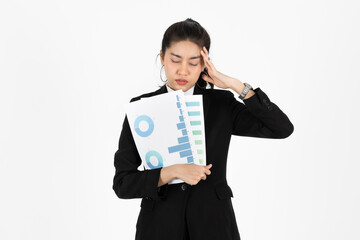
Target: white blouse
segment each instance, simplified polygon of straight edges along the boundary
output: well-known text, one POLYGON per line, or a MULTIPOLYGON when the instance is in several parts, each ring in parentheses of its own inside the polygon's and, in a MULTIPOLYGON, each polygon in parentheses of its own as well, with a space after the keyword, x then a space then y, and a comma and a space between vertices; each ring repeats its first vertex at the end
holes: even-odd
MULTIPOLYGON (((195 84, 193 87, 189 89, 185 92, 183 93, 186 95, 193 95, 194 88, 195 84)), ((167 91, 170 92, 174 91, 174 90, 167 86, 169 85, 166 84, 167 91)))

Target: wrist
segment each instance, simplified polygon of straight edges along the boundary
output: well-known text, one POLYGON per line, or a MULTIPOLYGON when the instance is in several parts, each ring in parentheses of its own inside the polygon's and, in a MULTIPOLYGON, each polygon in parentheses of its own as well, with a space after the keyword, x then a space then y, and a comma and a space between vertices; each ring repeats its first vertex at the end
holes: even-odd
POLYGON ((174 172, 175 168, 173 166, 175 165, 170 165, 172 166, 163 167, 160 172, 159 182, 158 183, 158 187, 162 186, 162 185, 166 184, 171 181, 176 177, 173 176, 175 176, 174 172))
POLYGON ((244 83, 237 79, 233 79, 231 85, 231 89, 235 91, 239 96, 245 88, 245 87, 244 83))
POLYGON ((167 174, 168 178, 171 180, 172 180, 178 177, 178 165, 180 164, 176 164, 172 165, 165 167, 167 174))
POLYGON ((168 166, 169 170, 169 174, 172 180, 173 179, 177 177, 177 164, 172 165, 168 166))

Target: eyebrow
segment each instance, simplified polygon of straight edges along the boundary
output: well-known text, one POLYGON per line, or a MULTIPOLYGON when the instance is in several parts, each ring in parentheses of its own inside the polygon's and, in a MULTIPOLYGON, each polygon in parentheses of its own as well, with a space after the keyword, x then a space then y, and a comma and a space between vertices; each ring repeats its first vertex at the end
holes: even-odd
MULTIPOLYGON (((181 56, 174 53, 170 53, 170 54, 179 58, 183 58, 181 56)), ((190 59, 196 59, 202 57, 200 56, 201 55, 189 58, 190 59)))

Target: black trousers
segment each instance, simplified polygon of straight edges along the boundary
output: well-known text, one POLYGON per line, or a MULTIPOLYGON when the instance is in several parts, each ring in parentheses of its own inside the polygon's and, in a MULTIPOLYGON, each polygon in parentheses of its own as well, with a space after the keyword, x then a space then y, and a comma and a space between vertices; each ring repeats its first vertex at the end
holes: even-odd
MULTIPOLYGON (((208 232, 203 226, 201 231, 199 228, 197 214, 198 203, 194 204, 194 200, 193 196, 197 190, 197 185, 192 186, 186 183, 179 183, 175 184, 169 184, 167 187, 167 198, 158 202, 144 204, 139 214, 137 225, 137 230, 135 236, 135 240, 166 240, 170 239, 179 240, 201 240, 203 239, 222 240, 226 239, 241 240, 236 226, 235 217, 231 215, 232 207, 223 213, 223 209, 209 209, 209 211, 213 211, 217 213, 219 217, 229 214, 229 218, 225 218, 226 222, 219 222, 219 224, 225 224, 224 229, 233 229, 225 232, 226 233, 214 231, 214 228, 210 228, 208 232), (210 231, 212 235, 208 235, 210 231)), ((215 206, 227 206, 228 202, 231 205, 230 198, 220 200, 218 199, 214 200, 219 204, 215 206)), ((213 222, 217 220, 210 216, 208 220, 213 222)), ((197 184, 207 184, 203 181, 197 184)), ((211 201, 209 198, 205 201, 211 201)))

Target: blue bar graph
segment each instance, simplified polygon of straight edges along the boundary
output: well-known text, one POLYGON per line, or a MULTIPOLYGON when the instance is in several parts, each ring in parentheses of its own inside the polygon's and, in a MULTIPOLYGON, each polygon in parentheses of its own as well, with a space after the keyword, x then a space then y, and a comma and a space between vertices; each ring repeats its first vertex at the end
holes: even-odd
POLYGON ((192 151, 190 150, 186 150, 181 152, 180 153, 180 157, 183 157, 192 156, 192 151))
POLYGON ((194 106, 200 106, 200 102, 187 102, 185 103, 187 107, 194 106))
POLYGON ((168 148, 170 154, 171 153, 176 152, 189 149, 190 148, 190 144, 187 142, 188 143, 176 145, 168 148))
POLYGON ((177 129, 181 129, 186 128, 186 126, 184 122, 180 122, 182 123, 177 123, 177 129))
MULTIPOLYGON (((191 146, 189 142, 189 138, 187 132, 186 126, 184 121, 184 117, 182 111, 181 106, 178 95, 176 95, 177 100, 176 104, 178 109, 179 109, 180 114, 179 119, 180 122, 176 124, 178 130, 180 130, 182 134, 182 137, 178 137, 178 142, 179 144, 174 146, 168 147, 169 154, 170 153, 180 152, 179 153, 181 158, 187 157, 186 158, 188 163, 194 163, 193 154, 192 156, 191 146)), ((198 106, 199 102, 186 102, 186 106, 198 106)), ((200 115, 200 112, 197 113, 197 111, 190 112, 196 115, 200 115)))
POLYGON ((189 140, 188 136, 186 136, 178 138, 179 145, 180 144, 184 143, 189 142, 189 140))
POLYGON ((200 111, 189 111, 188 114, 190 116, 200 116, 200 111))

